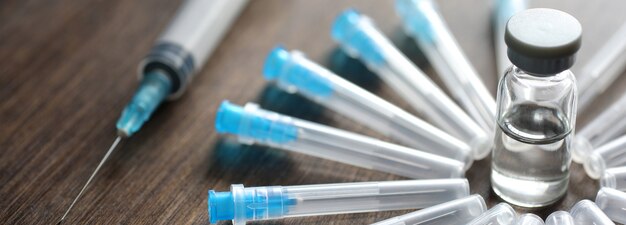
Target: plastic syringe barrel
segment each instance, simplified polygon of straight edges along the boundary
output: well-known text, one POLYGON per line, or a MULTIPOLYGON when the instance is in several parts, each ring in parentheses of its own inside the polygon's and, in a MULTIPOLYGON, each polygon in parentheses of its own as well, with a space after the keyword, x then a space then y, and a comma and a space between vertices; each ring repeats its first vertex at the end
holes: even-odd
POLYGON ((244 108, 225 101, 220 107, 217 114, 215 125, 218 132, 237 135, 240 142, 250 144, 256 143, 340 162, 364 168, 371 169, 412 178, 458 178, 464 176, 463 163, 455 160, 405 147, 346 131, 290 117, 261 109, 255 104, 248 103, 244 108))
POLYGON ((516 213, 511 206, 506 203, 501 203, 496 205, 487 211, 477 217, 473 220, 465 225, 509 225, 514 223, 516 219, 516 213))
POLYGON ((590 178, 597 179, 601 177, 607 168, 618 167, 626 165, 626 135, 605 144, 592 151, 588 157, 584 164, 584 168, 590 178))
POLYGON ((199 70, 225 34, 239 13, 244 7, 248 0, 186 0, 176 14, 172 21, 158 39, 155 45, 147 56, 143 60, 139 67, 139 74, 140 78, 153 70, 161 70, 165 71, 172 81, 173 86, 169 98, 175 98, 180 96, 184 91, 194 75, 199 70))
POLYGON ((624 166, 611 168, 607 169, 602 176, 600 183, 601 186, 615 189, 626 192, 626 163, 624 166))
POLYGON ((381 211, 407 209, 417 209, 427 207, 459 198, 469 196, 469 185, 466 179, 439 179, 437 180, 420 180, 368 182, 308 185, 284 186, 254 187, 245 188, 240 184, 232 185, 230 192, 221 192, 209 191, 208 203, 210 222, 215 223, 220 220, 232 220, 235 225, 244 224, 248 221, 274 219, 291 217, 381 211))
POLYGON ((408 35, 413 37, 422 51, 444 82, 451 94, 469 115, 484 129, 489 132, 495 131, 496 105, 495 100, 484 84, 476 71, 465 56, 446 24, 439 12, 434 2, 430 0, 396 0, 396 10, 402 19, 405 30, 408 35))
POLYGON ((574 147, 572 150, 572 159, 576 162, 583 163, 594 149, 625 133, 626 129, 626 121, 623 115, 626 114, 626 91, 617 101, 613 103, 599 115, 576 133, 574 147))
POLYGON ((626 224, 626 193, 610 188, 601 188, 598 192, 596 196, 595 202, 598 207, 612 220, 619 223, 626 224))
POLYGON ((574 220, 578 224, 582 224, 605 225, 615 225, 607 215, 593 202, 585 199, 578 202, 570 209, 570 213, 574 220))
POLYGON ((492 21, 494 40, 496 59, 498 76, 502 77, 507 69, 512 65, 507 55, 507 46, 504 41, 504 37, 506 25, 510 17, 519 12, 527 8, 527 0, 496 0, 493 8, 492 15, 492 21))
POLYGON ((354 10, 349 9, 340 14, 335 21, 332 30, 332 37, 350 57, 358 58, 373 71, 375 72, 415 109, 440 128, 467 143, 472 150, 475 159, 482 159, 490 153, 492 142, 486 132, 477 124, 430 79, 393 45, 374 25, 370 19, 354 10))
POLYGON ((613 81, 621 75, 626 67, 626 22, 619 29, 589 61, 581 70, 577 79, 577 84, 579 92, 578 103, 578 111, 581 112, 585 110, 593 101, 596 97, 605 91, 613 81))
POLYGON ((414 116, 394 105, 346 80, 306 58, 302 53, 295 51, 290 53, 280 46, 271 51, 266 60, 264 70, 264 76, 266 80, 273 81, 283 90, 296 92, 317 103, 323 105, 379 132, 411 146, 426 152, 450 158, 463 162, 466 169, 470 167, 473 161, 473 156, 471 150, 467 144, 414 116))
POLYGON ((483 198, 479 195, 471 195, 471 196, 447 202, 410 213, 395 217, 372 224, 373 225, 413 225, 415 224, 424 225, 461 224, 465 224, 486 211, 487 207, 483 198))

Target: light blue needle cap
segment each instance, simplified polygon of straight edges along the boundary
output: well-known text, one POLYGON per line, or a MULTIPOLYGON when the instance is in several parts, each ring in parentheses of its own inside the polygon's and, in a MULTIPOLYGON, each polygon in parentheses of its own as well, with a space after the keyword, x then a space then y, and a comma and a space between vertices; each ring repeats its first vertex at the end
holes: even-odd
POLYGON ((361 58, 369 64, 380 65, 384 63, 385 59, 382 51, 380 47, 381 42, 386 42, 388 41, 381 32, 376 29, 370 19, 353 9, 348 9, 343 12, 336 18, 332 28, 331 35, 334 40, 338 42, 345 51, 351 56, 357 58, 361 58))
POLYGON ((118 131, 118 135, 125 137, 129 137, 139 130, 144 123, 149 119, 152 114, 171 92, 172 88, 172 84, 171 81, 165 73, 159 70, 158 70, 147 73, 144 77, 137 91, 129 103, 123 111, 121 116, 117 122, 116 126, 118 131))
POLYGON ((249 111, 240 106, 232 104, 227 101, 223 101, 218 110, 215 122, 215 128, 220 133, 227 133, 240 136, 262 142, 268 142, 282 144, 296 140, 298 135, 298 129, 289 122, 289 117, 258 109, 253 111, 249 111))
POLYGON ((287 52, 283 47, 276 47, 269 53, 265 62, 263 73, 266 80, 271 81, 277 81, 280 87, 287 88, 295 88, 297 91, 319 97, 327 97, 333 94, 333 87, 331 81, 322 74, 331 72, 307 59, 300 52, 291 53, 287 52))
POLYGON ((494 19, 506 22, 510 17, 519 12, 527 8, 527 0, 497 0, 495 4, 494 19))
POLYGON ((284 195, 281 186, 253 187, 245 188, 240 184, 233 184, 230 191, 224 192, 217 192, 213 190, 209 190, 208 203, 208 208, 210 223, 213 224, 221 220, 232 220, 237 224, 242 224, 247 221, 271 219, 283 217, 288 210, 288 206, 297 204, 297 202, 284 195))
POLYGON ((434 17, 438 17, 434 3, 430 0, 396 0, 396 10, 403 21, 403 26, 407 34, 411 36, 432 42, 434 39, 433 24, 431 19, 434 17))
POLYGON ((234 202, 232 192, 216 192, 213 190, 209 190, 208 205, 208 210, 210 222, 212 224, 216 223, 221 220, 230 220, 234 219, 234 202))

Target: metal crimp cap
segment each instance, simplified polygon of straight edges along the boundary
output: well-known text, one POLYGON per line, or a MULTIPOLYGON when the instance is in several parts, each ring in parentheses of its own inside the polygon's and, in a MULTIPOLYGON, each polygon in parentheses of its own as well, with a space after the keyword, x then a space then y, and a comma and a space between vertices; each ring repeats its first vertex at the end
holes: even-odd
POLYGON ((551 75, 569 69, 574 64, 576 52, 580 49, 582 36, 582 27, 578 20, 569 14, 558 10, 543 8, 536 8, 523 11, 516 14, 510 18, 506 26, 505 37, 505 41, 508 47, 508 56, 510 60, 514 65, 523 70, 538 75, 551 75))

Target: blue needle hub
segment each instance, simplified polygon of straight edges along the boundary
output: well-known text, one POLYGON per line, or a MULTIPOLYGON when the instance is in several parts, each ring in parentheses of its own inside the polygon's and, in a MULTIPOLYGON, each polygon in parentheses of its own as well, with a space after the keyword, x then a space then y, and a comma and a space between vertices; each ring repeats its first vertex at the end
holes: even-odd
POLYGON ((171 92, 172 88, 172 83, 168 76, 162 70, 154 70, 145 75, 137 91, 130 102, 123 111, 116 125, 119 135, 123 137, 129 137, 139 130, 144 123, 149 119, 152 114, 171 92))

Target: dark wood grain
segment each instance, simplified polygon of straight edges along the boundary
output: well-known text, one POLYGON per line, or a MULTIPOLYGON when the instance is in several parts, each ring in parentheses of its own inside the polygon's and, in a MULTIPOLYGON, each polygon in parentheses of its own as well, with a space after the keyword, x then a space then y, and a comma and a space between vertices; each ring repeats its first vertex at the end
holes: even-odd
MULTIPOLYGON (((211 189, 226 190, 231 183, 242 183, 248 186, 312 184, 342 182, 390 180, 403 178, 302 155, 259 146, 242 146, 232 139, 218 136, 212 126, 217 105, 225 98, 239 104, 254 101, 271 110, 388 140, 375 132, 299 97, 285 93, 265 83, 261 76, 262 62, 273 45, 282 44, 291 49, 300 49, 310 57, 358 84, 407 109, 408 105, 360 64, 338 51, 329 36, 330 24, 339 12, 348 7, 355 7, 374 19, 380 28, 437 82, 436 75, 420 55, 414 43, 403 35, 391 1, 288 1, 251 1, 185 95, 177 101, 164 104, 137 135, 123 142, 69 216, 67 224, 208 224, 206 190, 211 189)), ((136 66, 178 7, 180 1, 162 0, 91 0, 81 1, 59 0, 4 0, 0 5, 0 224, 52 224, 57 222, 114 139, 114 122, 136 86, 136 66)), ((461 46, 491 91, 495 93, 496 75, 489 23, 490 1, 484 0, 438 1, 443 14, 461 46)), ((571 13, 582 22, 585 32, 576 72, 626 18, 624 1, 571 1, 544 0, 533 2, 533 6, 557 8, 571 13)), ((598 187, 597 182, 585 176, 580 165, 573 165, 571 186, 566 198, 555 205, 535 212, 544 217, 554 210, 568 210, 577 200, 594 197, 598 187)), ((390 212, 297 218, 263 222, 257 224, 364 224, 386 219, 409 211, 390 212)), ((476 162, 468 174, 473 192, 487 197, 490 206, 500 202, 489 189, 489 159, 476 162)), ((626 86, 626 79, 621 78, 588 111, 579 113, 579 127, 616 99, 626 86)))

